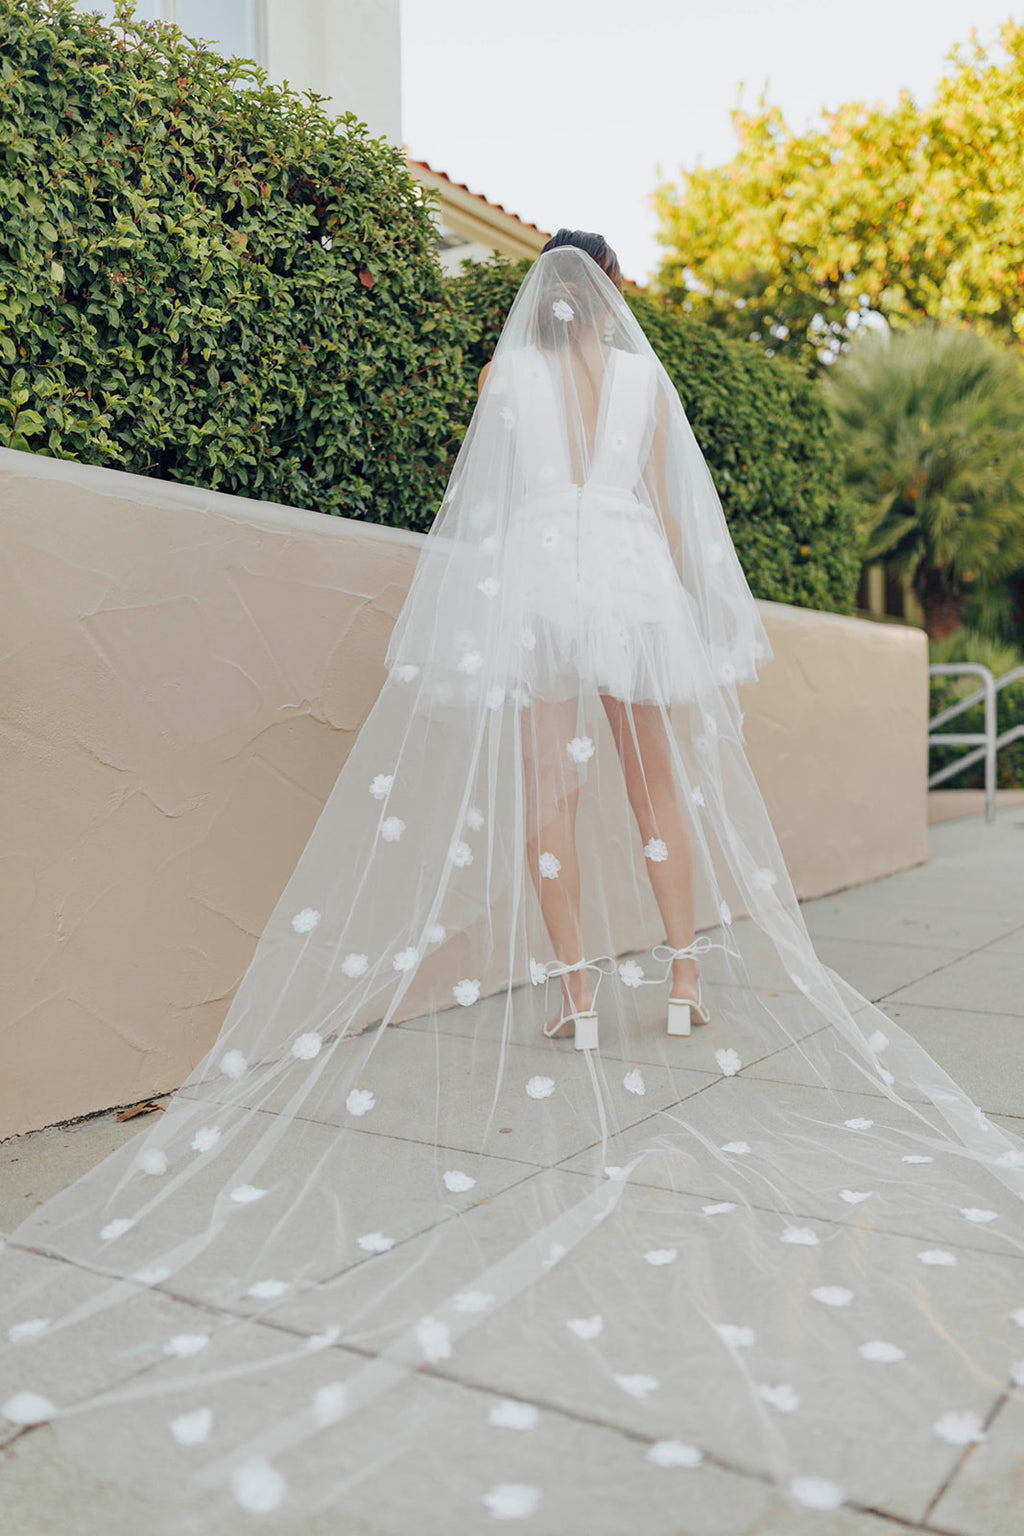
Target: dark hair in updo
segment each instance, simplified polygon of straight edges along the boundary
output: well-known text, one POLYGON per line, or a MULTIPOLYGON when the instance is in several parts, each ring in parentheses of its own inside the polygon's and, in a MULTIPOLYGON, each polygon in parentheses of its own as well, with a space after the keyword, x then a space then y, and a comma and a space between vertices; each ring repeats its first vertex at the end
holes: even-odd
MULTIPOLYGON (((562 228, 544 246, 542 253, 570 246, 580 250, 594 260, 611 280, 621 294, 622 278, 616 254, 600 234, 562 228)), ((571 306, 577 320, 592 321, 604 311, 608 301, 599 295, 592 284, 579 282, 567 275, 560 285, 562 295, 571 306)), ((537 315, 535 339, 542 348, 559 350, 577 343, 578 327, 565 324, 545 310, 537 315)))
POLYGON ((593 258, 620 291, 624 287, 618 259, 615 252, 601 234, 577 230, 572 230, 562 227, 552 236, 543 247, 543 252, 565 246, 573 246, 582 250, 593 258))

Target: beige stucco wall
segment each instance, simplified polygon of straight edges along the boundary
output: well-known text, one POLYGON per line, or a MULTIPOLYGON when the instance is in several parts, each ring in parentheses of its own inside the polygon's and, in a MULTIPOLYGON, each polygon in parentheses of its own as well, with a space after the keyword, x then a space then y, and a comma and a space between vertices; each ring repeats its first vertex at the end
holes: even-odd
MULTIPOLYGON (((0 449, 0 612, 4 631, 0 870, 0 1137, 174 1088, 211 1045, 254 945, 383 680, 382 656, 422 541, 415 535, 0 449)), ((925 748, 927 681, 924 637, 915 631, 767 604, 762 608, 777 658, 744 693, 748 750, 800 897, 838 889, 920 861, 926 856, 925 748)))

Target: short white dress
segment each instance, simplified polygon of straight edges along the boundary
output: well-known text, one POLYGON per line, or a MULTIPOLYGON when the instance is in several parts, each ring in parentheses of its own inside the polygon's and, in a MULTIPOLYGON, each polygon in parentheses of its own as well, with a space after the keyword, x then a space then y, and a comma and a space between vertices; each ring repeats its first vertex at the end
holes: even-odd
POLYGON ((648 356, 613 349, 605 377, 589 471, 582 484, 574 481, 561 404, 542 352, 529 346, 507 358, 506 382, 523 496, 512 506, 503 543, 503 591, 518 607, 502 627, 508 641, 492 680, 535 698, 554 700, 574 696, 583 686, 632 702, 682 703, 713 691, 716 686, 694 616, 692 600, 680 580, 659 518, 646 494, 642 478, 653 435, 657 366, 648 356))

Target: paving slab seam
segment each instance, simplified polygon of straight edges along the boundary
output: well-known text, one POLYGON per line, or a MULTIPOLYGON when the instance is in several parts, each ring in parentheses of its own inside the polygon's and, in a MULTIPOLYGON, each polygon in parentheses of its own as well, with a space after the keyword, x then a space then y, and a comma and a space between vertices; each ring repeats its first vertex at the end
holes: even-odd
MULTIPOLYGON (((953 1484, 956 1478, 965 1466, 976 1448, 976 1442, 964 1447, 951 1470, 929 1502, 924 1515, 926 1520, 953 1484)), ((1009 1383, 992 1405, 983 1422, 982 1431, 986 1436, 999 1414, 1009 1399, 1012 1387, 1009 1383)))

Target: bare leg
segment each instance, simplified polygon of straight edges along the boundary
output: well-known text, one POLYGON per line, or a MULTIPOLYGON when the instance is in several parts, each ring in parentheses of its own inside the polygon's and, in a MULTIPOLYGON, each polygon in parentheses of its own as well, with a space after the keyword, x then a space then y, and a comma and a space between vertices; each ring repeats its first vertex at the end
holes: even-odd
MULTIPOLYGON (((692 846, 674 774, 667 728, 660 707, 655 704, 628 704, 604 694, 601 698, 612 730, 623 771, 629 800, 645 844, 654 837, 665 843, 668 857, 662 861, 647 860, 650 882, 665 925, 668 945, 678 949, 691 943, 695 937, 692 846)), ((672 996, 695 997, 699 966, 694 959, 673 961, 672 996)))
MULTIPOLYGON (((570 965, 584 957, 580 913, 580 874, 575 842, 575 822, 580 793, 577 768, 566 755, 565 746, 575 732, 577 705, 575 699, 555 702, 538 701, 522 716, 524 774, 526 809, 526 852, 528 866, 557 959, 570 965), (559 867, 553 877, 551 858, 543 860, 549 876, 541 873, 541 855, 551 855, 559 867)), ((592 993, 588 974, 583 970, 562 977, 566 1005, 583 1012, 591 1006, 592 993)), ((574 1034, 571 1019, 556 1035, 574 1034)))

